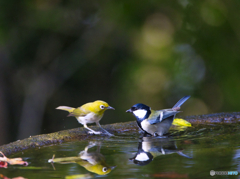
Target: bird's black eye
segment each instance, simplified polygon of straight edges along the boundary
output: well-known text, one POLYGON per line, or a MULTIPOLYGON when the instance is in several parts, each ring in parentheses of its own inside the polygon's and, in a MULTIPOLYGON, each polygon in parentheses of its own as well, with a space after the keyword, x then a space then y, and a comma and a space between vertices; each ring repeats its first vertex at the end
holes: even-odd
POLYGON ((107 170, 107 167, 103 167, 102 170, 104 172, 108 171, 107 170))
POLYGON ((132 112, 133 111, 137 110, 137 108, 135 107, 131 107, 132 112))
POLYGON ((100 108, 103 109, 106 107, 104 105, 100 105, 100 108))

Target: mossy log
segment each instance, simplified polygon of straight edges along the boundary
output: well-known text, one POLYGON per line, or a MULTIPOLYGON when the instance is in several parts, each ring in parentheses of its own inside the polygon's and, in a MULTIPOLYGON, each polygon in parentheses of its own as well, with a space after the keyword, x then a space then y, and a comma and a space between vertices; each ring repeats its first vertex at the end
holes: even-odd
MULTIPOLYGON (((97 135, 89 135, 86 130, 82 127, 78 128, 67 130, 65 130, 48 134, 43 134, 34 136, 21 140, 16 141, 5 145, 0 146, 0 150, 6 155, 10 155, 10 154, 28 149, 42 146, 52 144, 60 143, 76 139, 79 140, 87 140, 94 139, 100 137, 97 135)), ((233 123, 240 122, 240 112, 236 112, 232 113, 219 113, 203 115, 191 116, 181 117, 188 121, 194 125, 202 124, 223 123, 233 123)), ((111 133, 116 135, 120 133, 129 132, 137 133, 138 129, 135 121, 131 121, 129 122, 120 123, 105 125, 102 127, 111 133)), ((99 129, 94 126, 91 126, 92 129, 97 130, 99 129)), ((100 136, 103 137, 103 135, 100 136)))

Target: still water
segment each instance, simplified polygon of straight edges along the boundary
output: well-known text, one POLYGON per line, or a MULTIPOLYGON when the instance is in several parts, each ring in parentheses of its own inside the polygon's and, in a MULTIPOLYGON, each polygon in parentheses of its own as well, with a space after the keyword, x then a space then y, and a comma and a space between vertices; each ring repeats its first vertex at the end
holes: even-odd
POLYGON ((139 138, 140 134, 132 134, 128 133, 114 136, 109 138, 101 136, 97 137, 96 140, 88 141, 75 141, 54 145, 37 148, 14 154, 7 157, 22 157, 25 161, 29 162, 29 166, 10 166, 6 169, 0 168, 0 174, 9 178, 19 177, 30 178, 103 178, 115 179, 162 178, 238 178, 239 175, 210 176, 210 171, 240 171, 240 124, 228 124, 222 125, 218 124, 216 125, 200 125, 182 130, 170 130, 171 136, 166 138, 157 138, 149 137, 139 138))

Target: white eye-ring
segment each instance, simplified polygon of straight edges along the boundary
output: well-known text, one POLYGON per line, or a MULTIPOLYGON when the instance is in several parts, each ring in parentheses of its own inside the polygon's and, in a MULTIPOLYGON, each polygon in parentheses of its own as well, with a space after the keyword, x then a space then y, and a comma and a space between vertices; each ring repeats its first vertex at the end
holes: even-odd
POLYGON ((100 108, 103 109, 106 107, 104 105, 100 105, 100 108))
POLYGON ((108 171, 107 170, 107 167, 103 167, 102 170, 104 172, 108 171))

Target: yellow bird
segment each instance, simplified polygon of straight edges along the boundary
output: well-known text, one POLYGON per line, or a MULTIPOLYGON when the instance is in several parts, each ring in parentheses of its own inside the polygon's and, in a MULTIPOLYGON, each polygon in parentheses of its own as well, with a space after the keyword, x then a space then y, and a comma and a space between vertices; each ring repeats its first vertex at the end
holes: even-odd
POLYGON ((109 132, 102 128, 99 122, 103 116, 104 112, 108 109, 114 109, 113 107, 109 106, 109 104, 103 101, 99 100, 96 101, 87 103, 77 108, 70 107, 66 106, 60 106, 56 108, 56 109, 68 111, 69 113, 68 117, 70 116, 74 116, 78 121, 80 123, 84 126, 84 128, 88 129, 90 131, 87 133, 92 134, 100 134, 103 133, 99 131, 95 131, 91 129, 86 125, 89 123, 96 123, 96 125, 97 125, 109 135, 113 135, 109 133, 109 132))

